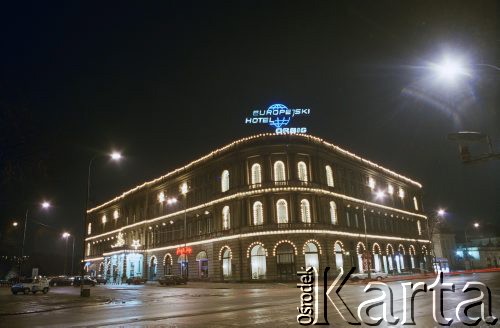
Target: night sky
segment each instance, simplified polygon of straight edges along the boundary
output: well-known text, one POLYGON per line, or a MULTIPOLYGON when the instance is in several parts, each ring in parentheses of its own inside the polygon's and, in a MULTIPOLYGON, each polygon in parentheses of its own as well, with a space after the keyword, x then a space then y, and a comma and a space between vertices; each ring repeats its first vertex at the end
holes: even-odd
MULTIPOLYGON (((304 1, 299 4, 289 1, 166 1, 145 5, 132 2, 82 2, 62 6, 41 2, 3 3, 0 8, 1 45, 0 62, 0 255, 19 254, 21 229, 10 226, 13 220, 22 221, 26 208, 32 209, 29 217, 56 229, 30 225, 26 254, 51 255, 54 262, 65 252, 60 232, 67 230, 81 237, 88 163, 93 154, 119 150, 126 158, 117 165, 102 157, 94 163, 92 185, 92 205, 103 202, 138 184, 161 175, 236 139, 259 132, 272 132, 269 126, 245 126, 244 119, 254 109, 264 109, 276 102, 295 108, 311 108, 311 116, 303 121, 310 133, 421 182, 424 187, 424 205, 429 212, 441 206, 448 210, 447 220, 457 229, 457 239, 462 238, 464 228, 479 219, 483 227, 481 235, 500 227, 500 161, 465 166, 460 162, 457 145, 447 140, 448 133, 464 130, 480 131, 489 134, 500 151, 500 72, 476 64, 500 64, 500 6, 497 1, 304 1), (439 80, 429 66, 447 55, 458 58, 469 67, 469 74, 452 83, 439 80), (55 206, 46 213, 37 210, 38 202, 47 199, 55 206)), ((82 245, 77 242, 78 257, 82 245)))

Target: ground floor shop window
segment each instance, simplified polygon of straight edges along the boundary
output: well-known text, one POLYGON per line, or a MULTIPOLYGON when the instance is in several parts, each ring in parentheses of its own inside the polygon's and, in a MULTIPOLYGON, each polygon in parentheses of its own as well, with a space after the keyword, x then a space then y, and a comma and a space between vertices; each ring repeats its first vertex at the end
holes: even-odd
POLYGON ((207 278, 208 276, 208 259, 207 255, 205 251, 200 251, 196 257, 196 260, 198 264, 198 277, 203 278, 207 278))

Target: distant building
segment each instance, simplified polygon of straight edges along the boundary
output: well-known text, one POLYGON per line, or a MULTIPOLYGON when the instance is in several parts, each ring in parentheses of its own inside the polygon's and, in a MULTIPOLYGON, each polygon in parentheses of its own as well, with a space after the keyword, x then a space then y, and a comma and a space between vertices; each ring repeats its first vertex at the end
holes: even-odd
POLYGON ((437 227, 432 235, 433 248, 435 255, 435 268, 447 272, 457 269, 456 258, 456 251, 455 234, 445 227, 437 227))
POLYGON ((466 270, 473 269, 496 268, 500 267, 500 237, 496 237, 492 238, 472 238, 466 243, 457 243, 456 260, 459 267, 466 270))
POLYGON ((296 271, 305 266, 313 266, 320 270, 328 266, 335 270, 341 267, 347 270, 354 266, 363 271, 370 267, 380 271, 395 273, 431 268, 430 247, 425 228, 427 218, 422 211, 422 187, 419 183, 313 136, 262 134, 237 140, 159 178, 142 184, 103 204, 88 210, 85 258, 87 271, 92 274, 100 273, 115 281, 137 276, 153 280, 165 274, 188 275, 190 279, 229 280, 241 281, 254 279, 277 280, 296 279, 296 271))

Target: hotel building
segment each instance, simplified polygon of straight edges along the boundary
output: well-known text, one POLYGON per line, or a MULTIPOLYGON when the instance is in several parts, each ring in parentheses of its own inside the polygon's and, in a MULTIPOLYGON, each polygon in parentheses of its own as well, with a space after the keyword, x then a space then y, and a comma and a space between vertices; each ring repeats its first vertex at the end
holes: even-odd
POLYGON ((343 267, 346 272, 355 266, 359 272, 370 268, 391 273, 427 269, 431 267, 430 248, 427 232, 427 218, 423 213, 422 184, 311 135, 290 135, 260 134, 235 141, 167 174, 138 186, 105 203, 88 210, 85 257, 87 271, 92 274, 104 273, 112 282, 138 276, 153 280, 165 274, 188 275, 189 279, 249 281, 254 279, 277 280, 296 279, 296 271, 305 266, 314 266, 321 270, 328 266, 333 270, 343 267))

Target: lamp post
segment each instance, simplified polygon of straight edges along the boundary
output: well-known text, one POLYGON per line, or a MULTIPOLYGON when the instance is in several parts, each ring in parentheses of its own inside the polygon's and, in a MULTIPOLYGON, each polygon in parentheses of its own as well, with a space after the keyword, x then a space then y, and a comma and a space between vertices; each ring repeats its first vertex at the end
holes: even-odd
POLYGON ((436 264, 436 259, 434 242, 432 240, 433 235, 435 227, 442 221, 439 220, 443 219, 446 214, 446 212, 444 209, 440 208, 435 212, 433 216, 431 214, 430 216, 433 221, 430 225, 429 223, 429 219, 430 218, 426 219, 426 225, 429 242, 431 243, 431 249, 432 261, 433 269, 435 269, 434 265, 436 264))
MULTIPOLYGON (((453 133, 449 133, 448 139, 458 143, 460 156, 463 163, 468 164, 493 160, 500 160, 500 153, 494 150, 490 136, 479 132, 464 131, 453 133), (469 152, 469 144, 473 143, 478 144, 484 144, 487 148, 485 153, 473 155, 469 152)), ((483 63, 469 63, 465 64, 461 59, 456 56, 447 55, 439 63, 430 63, 428 67, 434 72, 439 81, 450 86, 457 85, 461 80, 474 77, 474 71, 478 68, 486 69, 500 72, 500 67, 491 64, 483 63)))
MULTIPOLYGON (((468 249, 468 245, 467 247, 468 242, 467 227, 466 228, 464 231, 465 239, 465 244, 464 259, 464 263, 465 265, 468 257, 469 259, 468 249)), ((475 222, 473 225, 474 228, 478 229, 479 227, 480 226, 478 222, 475 222)), ((472 269, 473 269, 473 265, 471 264, 472 269)))
POLYGON ((185 259, 184 265, 183 276, 184 274, 187 282, 188 279, 188 267, 189 261, 188 263, 187 244, 187 200, 188 186, 186 182, 183 182, 180 187, 180 191, 184 198, 184 251, 184 261, 185 259))
MULTIPOLYGON (((88 210, 90 199, 91 177, 91 171, 93 162, 98 158, 103 156, 101 153, 92 157, 89 162, 88 169, 86 195, 85 207, 83 232, 82 243, 82 254, 81 269, 81 273, 80 296, 90 296, 90 290, 86 293, 84 290, 85 261, 85 244, 86 226, 88 222, 88 210)), ((118 161, 122 159, 121 153, 115 151, 108 155, 114 161, 118 161)))
MULTIPOLYGON (((371 254, 368 252, 370 252, 368 248, 367 229, 366 219, 365 214, 366 209, 364 203, 363 205, 362 211, 363 217, 364 226, 365 242, 366 247, 365 249, 365 253, 366 255, 371 254)), ((371 263, 370 259, 367 259, 368 271, 367 279, 371 279, 371 263)))
POLYGON ((62 236, 66 241, 65 259, 64 264, 64 274, 66 274, 66 268, 67 250, 68 238, 71 237, 72 237, 72 248, 71 265, 71 269, 70 273, 73 274, 74 256, 75 237, 69 233, 68 232, 64 232, 62 235, 62 236))
MULTIPOLYGON (((30 208, 27 208, 25 214, 23 236, 21 248, 21 256, 19 260, 19 269, 18 267, 19 272, 18 275, 21 276, 22 266, 22 262, 24 259, 24 252, 26 235, 27 227, 29 212, 30 208)), ((47 201, 43 201, 41 204, 41 208, 45 210, 47 210, 52 205, 47 201)), ((17 226, 17 222, 14 222, 12 225, 17 226)))

